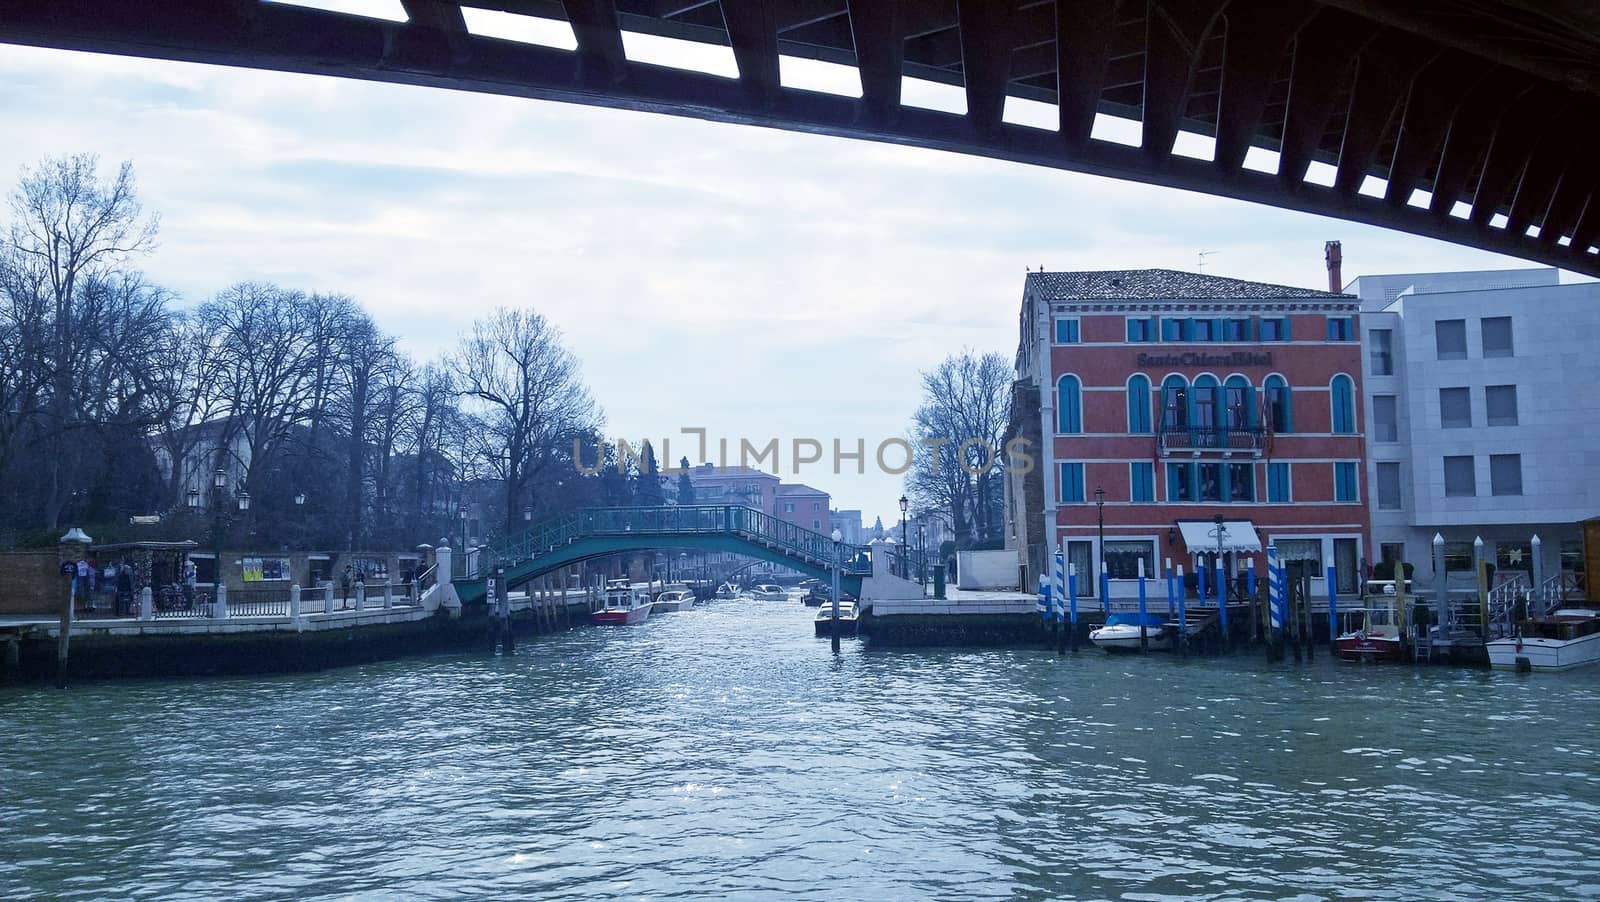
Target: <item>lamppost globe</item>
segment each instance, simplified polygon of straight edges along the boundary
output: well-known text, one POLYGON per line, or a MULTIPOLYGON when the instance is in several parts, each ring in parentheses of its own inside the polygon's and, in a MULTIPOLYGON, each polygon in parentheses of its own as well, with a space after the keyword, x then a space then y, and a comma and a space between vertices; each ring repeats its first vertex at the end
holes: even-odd
POLYGON ((213 487, 219 490, 226 488, 226 472, 222 467, 218 467, 214 472, 213 477, 213 487))
POLYGON ((306 496, 304 492, 299 492, 294 497, 294 502, 297 507, 305 504, 306 500, 306 496))
POLYGON ((838 529, 834 529, 831 534, 831 538, 834 543, 840 543, 843 537, 841 531, 838 529))

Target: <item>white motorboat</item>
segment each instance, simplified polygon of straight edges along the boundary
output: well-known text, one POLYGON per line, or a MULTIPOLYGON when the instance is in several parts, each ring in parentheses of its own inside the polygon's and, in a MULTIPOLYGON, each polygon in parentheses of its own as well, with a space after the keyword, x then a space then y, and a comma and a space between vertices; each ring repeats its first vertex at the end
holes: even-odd
POLYGON ((762 584, 754 587, 750 592, 751 597, 760 600, 774 600, 778 601, 787 600, 789 596, 787 590, 780 586, 769 584, 762 584))
POLYGON ((738 590, 733 584, 725 582, 716 589, 715 597, 719 599, 732 599, 738 596, 738 590))
POLYGON ((1171 648, 1172 637, 1164 617, 1154 614, 1145 614, 1142 624, 1138 613, 1115 613, 1109 615, 1104 626, 1090 631, 1089 638, 1093 644, 1108 651, 1140 651, 1142 635, 1144 639, 1144 647, 1153 650, 1167 650, 1171 648))
POLYGON ((1600 610, 1587 608, 1561 608, 1543 616, 1532 618, 1519 624, 1517 635, 1488 642, 1487 646, 1491 667, 1510 669, 1530 669, 1534 671, 1559 671, 1600 662, 1600 610))
POLYGON ((693 609, 695 602, 695 595, 687 589, 668 589, 658 594, 655 599, 655 610, 663 612, 675 612, 693 609))
POLYGON ((853 603, 840 600, 837 624, 833 619, 833 606, 831 602, 821 607, 814 619, 816 637, 830 637, 836 627, 840 636, 853 636, 857 634, 858 622, 858 611, 853 603))

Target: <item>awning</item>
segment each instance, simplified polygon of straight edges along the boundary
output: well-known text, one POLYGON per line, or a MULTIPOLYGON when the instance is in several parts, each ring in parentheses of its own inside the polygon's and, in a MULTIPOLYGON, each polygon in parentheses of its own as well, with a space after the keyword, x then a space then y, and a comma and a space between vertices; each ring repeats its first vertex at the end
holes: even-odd
MULTIPOLYGON (((1222 525, 1221 550, 1225 552, 1259 552, 1263 549, 1251 520, 1225 520, 1222 525)), ((1177 525, 1191 554, 1217 551, 1219 545, 1216 521, 1206 520, 1202 521, 1179 521, 1177 525)))

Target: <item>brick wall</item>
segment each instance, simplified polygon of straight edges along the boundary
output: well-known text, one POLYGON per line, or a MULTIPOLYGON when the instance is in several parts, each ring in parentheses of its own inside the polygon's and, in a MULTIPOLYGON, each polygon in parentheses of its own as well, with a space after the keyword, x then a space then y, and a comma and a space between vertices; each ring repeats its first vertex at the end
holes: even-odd
POLYGON ((0 615, 54 615, 60 613, 62 601, 61 594, 65 589, 65 578, 59 575, 58 552, 51 551, 0 553, 0 615))

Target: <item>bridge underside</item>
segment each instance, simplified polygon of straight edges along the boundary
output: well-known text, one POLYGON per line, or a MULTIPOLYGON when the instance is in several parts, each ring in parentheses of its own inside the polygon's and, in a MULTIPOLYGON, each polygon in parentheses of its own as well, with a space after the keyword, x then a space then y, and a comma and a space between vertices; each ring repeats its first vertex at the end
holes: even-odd
POLYGON ((0 42, 351 77, 650 111, 935 148, 1188 189, 1379 225, 1600 275, 1600 166, 1600 6, 1586 0, 751 0, 401 0, 410 21, 397 23, 252 0, 135 3, 88 0, 12 0, 0 6, 0 42), (738 79, 641 63, 623 53, 622 30, 732 47, 738 79), (570 22, 577 50, 571 51, 480 36, 468 31, 463 6, 570 22), (845 64, 860 72, 860 98, 784 88, 779 75, 780 54, 845 64), (903 76, 962 86, 964 115, 902 105, 903 76), (1054 105, 1053 129, 1006 121, 1008 97, 1054 105), (1100 140, 1093 133, 1098 114, 1133 120, 1140 147, 1100 140), (1212 147, 1209 160, 1172 152, 1184 131, 1212 147), (1253 147, 1269 162, 1245 166, 1253 147))
MULTIPOLYGON (((648 543, 641 543, 637 538, 621 536, 604 536, 581 538, 537 558, 507 567, 505 577, 508 587, 515 588, 537 578, 581 562, 611 555, 649 551, 678 552, 734 553, 772 562, 823 580, 832 580, 828 569, 763 545, 724 535, 686 535, 679 537, 652 537, 648 543)), ((482 577, 453 581, 463 602, 474 602, 483 598, 485 585, 482 577)), ((841 572, 842 591, 860 595, 861 575, 841 572)))

